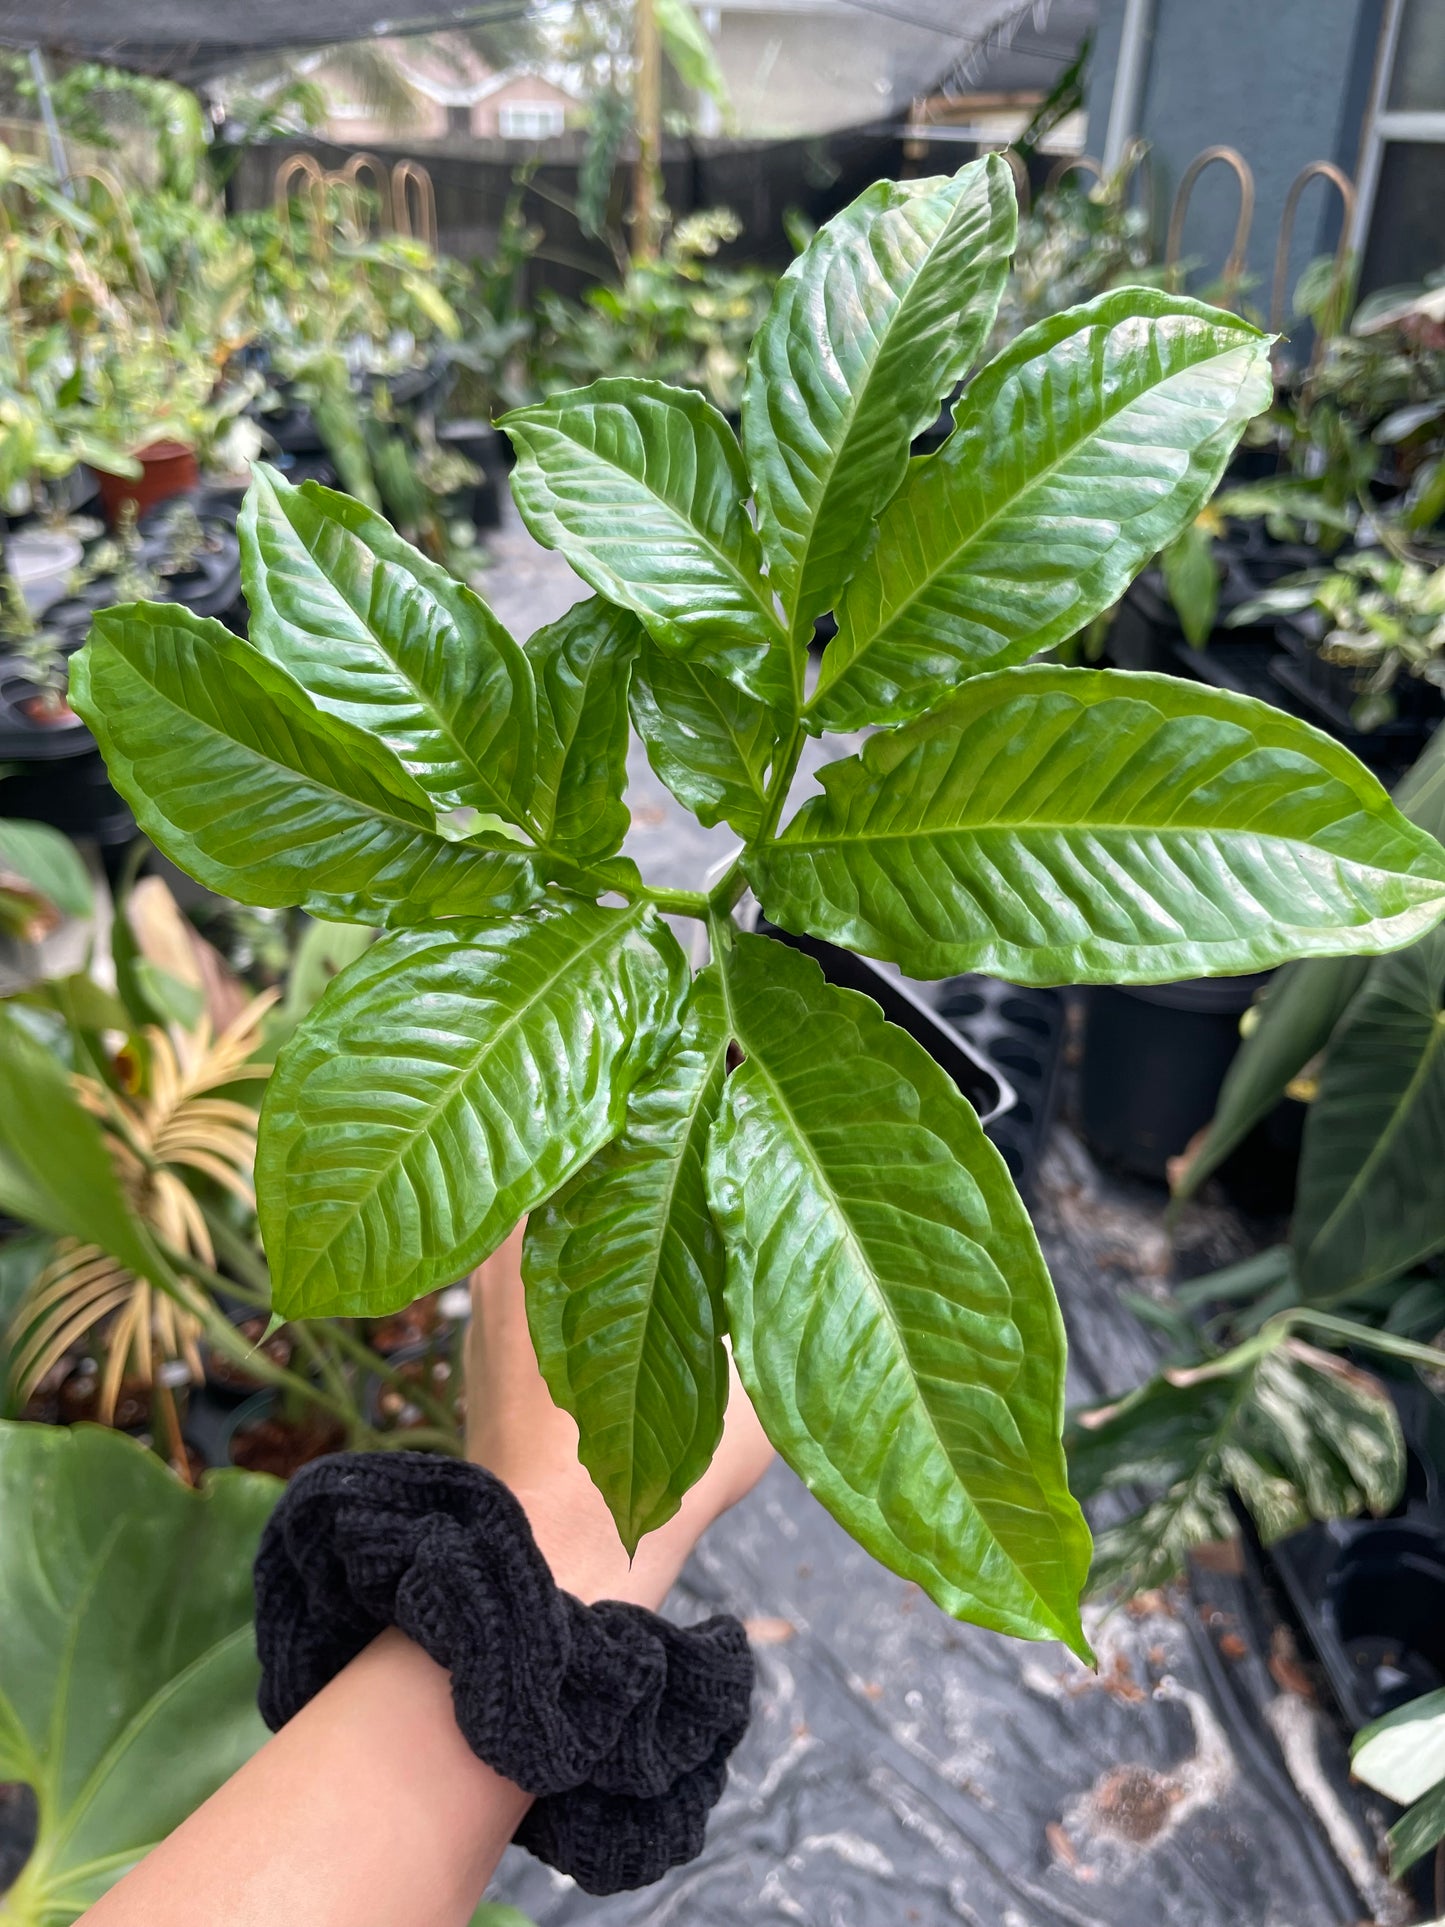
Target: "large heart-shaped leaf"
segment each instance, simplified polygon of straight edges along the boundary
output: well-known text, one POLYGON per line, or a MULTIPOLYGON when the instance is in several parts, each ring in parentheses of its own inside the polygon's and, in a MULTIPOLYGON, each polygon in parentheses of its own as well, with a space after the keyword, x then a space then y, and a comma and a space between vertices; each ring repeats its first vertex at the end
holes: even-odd
POLYGON ((279 1483, 235 1471, 210 1476, 200 1493, 186 1489, 140 1445, 110 1430, 0 1423, 0 1778, 28 1783, 37 1794, 39 1829, 33 1853, 0 1905, 0 1919, 17 1927, 66 1927, 232 1774, 267 1737, 255 1705, 258 1674, 252 1626, 251 1564, 279 1483))
POLYGON ((824 227, 783 276, 751 352, 742 406, 744 441, 774 586, 791 626, 803 626, 834 605, 866 549, 872 521, 903 480, 911 439, 935 420, 941 400, 971 366, 992 324, 1016 238, 1017 220, 1011 173, 1000 156, 988 156, 954 175, 903 183, 878 181, 824 227))
POLYGON ((706 1203, 702 1162, 725 1075, 728 1030, 716 973, 708 969, 693 982, 680 1038, 649 1079, 632 1091, 622 1132, 529 1220, 523 1258, 529 1322, 538 1359, 555 1401, 578 1420, 581 1459, 606 1500, 630 1555, 641 1537, 674 1515, 685 1493, 707 1469, 720 1436, 728 1393, 728 1360, 723 1347, 722 1248, 706 1203))
POLYGON ((1445 849, 1403 819, 1374 778, 1331 738, 1260 702, 1164 677, 1046 667, 1008 670, 975 679, 929 718, 871 739, 860 754, 818 772, 826 794, 805 804, 779 842, 754 854, 748 872, 770 920, 896 962, 921 979, 979 969, 1019 983, 1142 982, 1261 969, 1295 955, 1390 950, 1425 932, 1445 914, 1445 849))
POLYGON ((0 1004, 0 1211, 45 1231, 99 1246, 133 1271, 149 1274, 155 1259, 124 1198, 99 1125, 79 1103, 64 1064, 35 1037, 15 1013, 0 1004))
POLYGON ((624 800, 628 738, 628 691, 630 666, 643 634, 635 617, 598 598, 589 598, 531 637, 526 650, 536 676, 539 721, 536 777, 532 800, 532 823, 537 840, 576 863, 587 865, 620 849, 630 819, 624 800))
POLYGON ((1306 1123, 1292 1232, 1302 1296, 1315 1301, 1338 1298, 1400 1274, 1445 1245, 1445 931, 1437 930, 1408 950, 1375 963, 1333 1040, 1306 1123))
POLYGON ((657 382, 616 377, 561 394, 507 416, 502 424, 518 451, 511 484, 520 513, 533 535, 547 547, 562 551, 577 573, 605 598, 635 612, 660 644, 679 653, 723 654, 741 648, 756 694, 773 693, 781 637, 757 537, 745 506, 750 489, 741 452, 725 419, 699 394, 657 382))
POLYGON ((534 893, 531 865, 515 845, 449 841, 436 833, 433 806, 389 750, 355 725, 316 710, 288 674, 219 624, 170 605, 134 604, 98 615, 88 643, 70 664, 70 699, 97 736, 114 784, 131 806, 143 831, 177 864, 210 888, 253 905, 301 908, 337 920, 409 922, 502 909, 534 893))
POLYGON ((534 694, 526 655, 475 593, 405 542, 377 512, 313 482, 296 490, 272 469, 258 464, 238 525, 251 642, 290 672, 321 708, 383 738, 439 808, 470 805, 525 825, 532 779, 534 694))
POLYGON ((766 804, 766 775, 775 744, 774 716, 768 707, 702 664, 675 657, 645 642, 631 681, 631 715, 654 771, 675 797, 707 827, 724 820, 743 838, 759 830, 766 804))
POLYGON ((1046 320, 1023 334, 976 378, 955 413, 956 428, 936 456, 917 463, 882 517, 877 543, 848 586, 809 714, 810 727, 836 730, 905 720, 933 704, 943 689, 983 670, 1002 667, 1065 640, 1112 604, 1144 563, 1182 530, 1210 495, 1245 422, 1270 403, 1269 340, 1246 323, 1183 297, 1125 288, 1046 320))
POLYGON ((670 1041, 687 982, 686 962, 665 923, 644 907, 621 911, 573 901, 492 925, 453 924, 385 937, 335 980, 280 1055, 263 1102, 257 1165, 258 1201, 277 1310, 287 1317, 385 1313, 461 1276, 500 1244, 518 1218, 546 1198, 621 1129, 628 1093, 670 1041))
POLYGON ((722 958, 731 1026, 747 1057, 727 1082, 708 1160, 709 1197, 727 1249, 726 1299, 737 1367, 773 1444, 862 1545, 954 1614, 1021 1637, 1060 1638, 1087 1656, 1076 1601, 1089 1564, 1089 1534, 1067 1488, 1061 1446, 1064 1330, 1034 1233, 1004 1165, 954 1084, 913 1038, 885 1023, 872 1000, 827 984, 814 961, 768 938, 739 936, 722 958))

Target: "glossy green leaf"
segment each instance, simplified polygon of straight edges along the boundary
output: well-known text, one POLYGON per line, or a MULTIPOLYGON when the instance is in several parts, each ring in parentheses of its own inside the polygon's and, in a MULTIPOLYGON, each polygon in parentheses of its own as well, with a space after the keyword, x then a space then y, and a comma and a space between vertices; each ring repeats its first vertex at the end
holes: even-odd
POLYGON ((954 1614, 1021 1637, 1060 1638, 1087 1655, 1076 1602, 1089 1560, 1089 1536, 1067 1486, 1060 1446, 1065 1333, 1032 1228, 1003 1163, 952 1082, 913 1038, 885 1023, 871 999, 828 985, 813 960, 774 940, 742 935, 723 958, 730 1024, 746 1055, 727 1083, 708 1158, 708 1194, 727 1249, 726 1299, 737 1367, 772 1442, 839 1521, 868 1549, 954 1614))
POLYGON ((66 1927, 229 1777, 267 1737, 257 1710, 251 1567, 264 1522, 281 1488, 277 1481, 237 1472, 212 1474, 200 1492, 188 1490, 140 1444, 109 1430, 0 1422, 0 1780, 27 1782, 38 1794, 39 1830, 34 1852, 0 1902, 0 1919, 14 1927, 66 1927))
POLYGON ((1445 1837, 1445 1782, 1441 1782, 1423 1797, 1390 1829, 1387 1836, 1391 1873, 1397 1880, 1426 1854, 1436 1848, 1445 1837))
POLYGON ((281 1053, 263 1102, 256 1173, 260 1220, 272 1273, 274 1306, 287 1317, 385 1313, 462 1276, 501 1242, 518 1219, 551 1194, 621 1129, 628 1093, 670 1041, 687 978, 686 962, 666 925, 645 907, 621 911, 575 902, 488 925, 458 923, 384 937, 335 981, 281 1053))
POLYGON ((730 647, 754 666, 755 693, 768 693, 757 681, 782 644, 771 591, 763 576, 760 544, 745 505, 750 490, 741 452, 727 421, 699 394, 657 382, 615 377, 507 415, 501 424, 517 448, 512 492, 527 528, 546 547, 559 550, 598 594, 636 614, 663 648, 715 658, 730 647))
POLYGON ((706 1470, 721 1434, 728 1393, 728 1362, 723 1345, 722 1246, 706 1205, 703 1160, 726 1069, 728 1030, 715 970, 707 970, 693 982, 680 1037, 649 1078, 632 1090, 622 1131, 529 1221, 523 1259, 529 1322, 539 1362, 555 1402, 578 1420, 581 1459, 606 1501, 630 1555, 641 1537, 675 1515, 684 1494, 706 1470))
POLYGON ((1191 1548, 1235 1535, 1231 1491, 1244 1500, 1266 1545, 1310 1522, 1392 1510, 1404 1485, 1405 1449, 1392 1401, 1375 1377, 1284 1332, 1272 1331, 1202 1366, 1166 1370, 1122 1400, 1072 1416, 1067 1439, 1070 1484, 1082 1500, 1143 1487, 1151 1495, 1143 1506, 1098 1534, 1091 1587, 1126 1597, 1165 1584, 1181 1572, 1191 1548))
POLYGON ((767 706, 701 664, 672 656, 647 641, 634 670, 631 691, 631 717, 655 773, 677 799, 708 827, 724 820, 743 838, 757 833, 765 807, 766 775, 776 741, 773 717, 767 706))
POLYGON ((1016 239, 1017 221, 1012 175, 1000 155, 972 162, 951 178, 875 183, 824 227, 782 277, 751 353, 742 406, 743 436, 773 582, 791 626, 806 628, 817 614, 832 608, 866 550, 873 520, 904 479, 911 439, 936 419, 941 401, 972 365, 991 327, 1016 239))
POLYGON ((0 1004, 0 1211, 42 1230, 101 1246, 133 1271, 148 1273, 154 1257, 126 1204, 98 1123, 75 1097, 65 1065, 35 1037, 16 1013, 0 1004))
POLYGON ((1403 1807, 1413 1803, 1445 1779, 1445 1690, 1436 1690, 1396 1708, 1358 1732, 1351 1744, 1351 1770, 1354 1776, 1403 1807))
POLYGON ((448 841, 437 834, 431 803, 386 747, 349 722, 318 712, 288 674, 223 627, 171 605, 135 604, 99 614, 86 647, 71 661, 70 698, 101 744, 112 781, 133 809, 140 827, 174 862, 211 889, 254 905, 301 908, 337 920, 416 922, 441 916, 484 914, 523 900, 534 891, 531 866, 515 847, 448 841))
POLYGON ((1176 1189, 1176 1197, 1190 1198, 1279 1103, 1292 1082, 1326 1045, 1362 984, 1370 964, 1361 956, 1316 957, 1288 965, 1271 981, 1225 1077, 1207 1137, 1176 1189))
POLYGON ((916 463, 881 519, 877 544, 848 586, 809 714, 811 727, 837 730, 907 720, 964 678, 1023 659, 1069 638, 1114 602, 1143 564, 1182 530, 1211 494, 1246 420, 1268 405, 1272 394, 1267 338, 1245 322, 1180 296, 1129 287, 1053 317, 1024 333, 975 378, 955 412, 955 430, 936 456, 916 463))
POLYGON ((1408 950, 1374 964, 1330 1045, 1317 1096, 1306 1119, 1292 1232, 1302 1296, 1309 1301, 1333 1300, 1398 1275, 1445 1245, 1445 987, 1445 930, 1437 930, 1408 950))
POLYGON ((748 875, 770 920, 897 963, 921 979, 980 969, 1018 983, 1143 982, 1256 970, 1298 955, 1389 950, 1425 932, 1445 914, 1445 849, 1401 817, 1375 779, 1333 739, 1262 703, 1165 677, 1036 666, 975 678, 933 716, 870 740, 860 754, 819 771, 825 794, 806 803, 778 842, 751 857, 748 875))
POLYGON ((641 639, 640 626, 631 614, 591 597, 533 636, 526 647, 536 678, 539 726, 536 779, 532 801, 533 828, 538 839, 581 865, 606 857, 620 848, 630 820, 624 797, 628 740, 628 690, 631 665, 641 639))
POLYGON ((43 933, 59 915, 79 918, 89 915, 93 906, 90 878, 78 852, 67 836, 45 823, 0 818, 0 930, 21 937, 43 933))
POLYGON ((311 482, 295 489, 271 468, 258 464, 239 519, 244 588, 250 611, 249 640, 293 675, 319 707, 384 740, 438 807, 473 806, 524 825, 532 783, 535 697, 525 654, 476 594, 404 541, 381 515, 352 499, 311 482))

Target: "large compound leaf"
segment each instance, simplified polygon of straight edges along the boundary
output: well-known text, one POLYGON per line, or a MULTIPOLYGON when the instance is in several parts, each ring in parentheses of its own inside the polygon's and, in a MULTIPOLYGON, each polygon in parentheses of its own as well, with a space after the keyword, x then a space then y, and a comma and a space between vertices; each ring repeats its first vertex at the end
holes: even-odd
POLYGON ((721 1433, 728 1392, 728 1359, 723 1347, 723 1247, 709 1215, 704 1186, 703 1159, 725 1076, 728 1030, 715 970, 694 980, 679 1041, 629 1099, 623 1130, 528 1222, 523 1260, 529 1322, 539 1362, 554 1399, 578 1421, 581 1459, 606 1500, 629 1555, 643 1535, 674 1515, 685 1493, 707 1469, 721 1433))
POLYGON ((745 505, 750 489, 740 449, 725 419, 699 394, 651 381, 616 377, 563 393, 507 416, 502 424, 518 451, 511 484, 520 513, 533 535, 548 548, 561 550, 578 574, 606 599, 633 611, 662 646, 679 653, 719 654, 742 647, 757 694, 769 693, 757 681, 777 659, 781 640, 770 588, 763 578, 761 548, 745 505))
POLYGON ((1067 1439, 1069 1473, 1074 1492, 1083 1499, 1140 1486, 1153 1494, 1140 1510, 1098 1534, 1090 1587, 1125 1597, 1165 1584, 1182 1570, 1191 1547, 1235 1535, 1230 1491, 1244 1500, 1266 1545, 1315 1520, 1391 1511, 1404 1485, 1405 1450, 1392 1401, 1376 1379, 1343 1360, 1283 1333, 1268 1333, 1201 1367, 1167 1370, 1116 1403, 1072 1416, 1067 1439))
POLYGON ((1375 963, 1330 1045, 1317 1096, 1306 1119, 1292 1234, 1302 1295, 1309 1301, 1332 1300, 1398 1275, 1445 1244, 1445 932, 1438 929, 1410 949, 1375 963))
POLYGON ((644 645, 632 678, 631 717, 654 771, 675 797, 708 827, 724 819, 740 836, 749 837, 760 829, 766 802, 766 775, 775 744, 775 726, 769 708, 702 664, 674 657, 649 642, 644 645))
POLYGON ((137 604, 107 610, 96 618, 88 645, 71 661, 70 699, 97 736, 114 784, 131 806, 141 828, 173 861, 208 887, 252 905, 303 908, 334 920, 415 922, 446 915, 476 915, 507 907, 533 892, 531 865, 517 848, 448 841, 437 834, 432 805, 388 749, 351 723, 317 711, 288 674, 217 623, 172 606, 137 604))
POLYGON ((148 1450, 106 1428, 0 1424, 0 1780, 26 1782, 37 1794, 39 1830, 33 1854, 0 1904, 0 1920, 12 1927, 66 1927, 229 1777, 267 1737, 254 1703, 258 1678, 252 1623, 251 1566, 265 1520, 281 1487, 272 1480, 232 1471, 210 1476, 200 1493, 186 1488, 148 1450))
POLYGON ((538 840, 576 863, 587 865, 620 849, 630 819, 623 797, 626 782, 629 672, 642 634, 635 617, 598 598, 589 598, 537 633, 526 645, 537 683, 538 725, 537 766, 532 802, 532 823, 538 840))
POLYGON ((972 364, 991 326, 1016 240, 1017 220, 1012 176, 1001 156, 971 162, 956 175, 903 183, 878 181, 824 227, 784 274, 752 348, 742 406, 744 442, 774 585, 791 626, 805 628, 818 613, 832 608, 865 552, 873 520, 904 479, 911 439, 934 421, 941 401, 972 364))
POLYGON ((848 586, 809 715, 811 728, 839 730, 905 720, 934 703, 944 688, 1062 642, 1111 605, 1146 561, 1179 533, 1208 498, 1247 419, 1268 405, 1272 392, 1267 338, 1241 320, 1180 296, 1123 288, 1029 329, 975 378, 955 412, 956 428, 936 456, 916 463, 880 521, 879 540, 848 586))
POLYGON ((125 1201, 99 1125, 77 1100, 65 1065, 32 1034, 17 1014, 0 1004, 0 1212, 51 1233, 98 1245, 133 1271, 145 1274, 153 1267, 153 1256, 125 1201))
POLYGON ((1445 913, 1445 849, 1402 818, 1374 778, 1331 738, 1262 703, 1165 677, 1038 666, 977 677, 930 717, 870 740, 860 755, 822 768, 823 796, 806 803, 778 842, 753 856, 748 874, 771 921, 898 963, 920 979, 979 969, 1019 983, 1142 982, 1256 970, 1298 955, 1385 951, 1425 932, 1445 913))
POLYGON ((313 482, 294 489, 269 467, 258 465, 238 522, 251 642, 290 672, 321 708, 384 739, 439 808, 470 805, 524 825, 532 780, 534 695, 526 655, 475 593, 405 542, 377 512, 313 482))
POLYGON ((1363 982, 1370 964, 1361 956, 1315 957, 1286 966, 1272 979, 1225 1077, 1207 1137, 1176 1188, 1177 1197, 1190 1198, 1283 1098, 1292 1082, 1327 1044, 1363 982))
POLYGON ((463 1275, 501 1242, 519 1217, 542 1201, 620 1130, 630 1090, 669 1042, 686 984, 686 962, 665 924, 646 908, 617 911, 575 901, 490 925, 454 924, 385 937, 337 978, 281 1053, 263 1102, 257 1166, 258 1198, 276 1309, 287 1317, 385 1313, 463 1275))
POLYGON ((869 1550, 955 1615, 1022 1637, 1062 1639, 1087 1656, 1076 1603, 1089 1559, 1089 1537, 1067 1486, 1060 1444, 1064 1366, 1063 1327, 1031 1225, 1001 1160, 953 1083, 913 1039, 885 1022, 872 1000, 827 984, 814 961, 768 938, 739 936, 722 960, 731 1027, 747 1056, 728 1081, 709 1153, 708 1192, 727 1247, 726 1298, 737 1367, 772 1442, 832 1513, 869 1550))

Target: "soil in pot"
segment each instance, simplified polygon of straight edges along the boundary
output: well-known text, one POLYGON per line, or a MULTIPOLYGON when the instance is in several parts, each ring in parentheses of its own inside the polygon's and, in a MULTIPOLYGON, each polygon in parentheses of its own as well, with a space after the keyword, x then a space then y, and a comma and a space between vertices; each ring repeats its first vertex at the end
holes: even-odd
POLYGON ((288 1419, 269 1390, 239 1408, 227 1447, 230 1462, 241 1469, 264 1472, 285 1480, 315 1458, 344 1449, 347 1433, 340 1421, 325 1414, 309 1413, 298 1419, 288 1419))
POLYGON ((1092 986, 1088 992, 1087 1020, 1080 1086, 1081 1126, 1088 1143, 1104 1161, 1138 1176, 1163 1181, 1169 1160, 1181 1153, 1213 1114, 1222 1082, 1239 1044, 1239 1019, 1268 980, 1268 972, 1153 986, 1092 986))
MULTIPOLYGON (((27 661, 14 656, 0 659, 0 765, 9 765, 1 799, 6 816, 46 823, 72 837, 91 837, 106 848, 130 843, 136 833, 133 815, 112 787, 94 739, 57 689, 27 661)), ((71 647, 78 646, 82 636, 75 634, 71 647)))
MULTIPOLYGON (((266 1382, 241 1362, 209 1346, 203 1354, 206 1384, 213 1395, 227 1401, 234 1402, 253 1397, 256 1393, 267 1389, 266 1382)), ((233 1320, 238 1335, 270 1362, 283 1368, 290 1366, 294 1350, 293 1340, 284 1329, 267 1338, 265 1334, 269 1320, 264 1314, 258 1313, 233 1320)))
POLYGON ((195 451, 187 445, 172 441, 158 441, 135 451, 135 458, 142 467, 140 478, 128 478, 98 472, 99 491, 106 516, 112 528, 118 526, 124 508, 131 503, 138 515, 175 496, 199 487, 200 475, 195 451))

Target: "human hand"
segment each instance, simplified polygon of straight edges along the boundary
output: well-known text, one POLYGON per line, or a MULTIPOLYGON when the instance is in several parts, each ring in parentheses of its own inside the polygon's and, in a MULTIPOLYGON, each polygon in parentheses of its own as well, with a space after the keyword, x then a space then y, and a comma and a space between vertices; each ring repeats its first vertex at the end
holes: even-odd
POLYGON ((751 1489, 772 1459, 772 1451, 734 1369, 723 1437, 707 1473, 687 1494, 678 1515, 642 1540, 630 1563, 603 1499, 578 1459, 578 1430, 572 1418, 553 1403, 537 1364, 526 1320, 519 1226, 510 1239, 471 1276, 472 1316, 467 1355, 468 1455, 504 1481, 526 1509, 535 1537, 559 1584, 588 1603, 602 1597, 628 1600, 653 1608, 660 1604, 704 1528, 751 1489))

